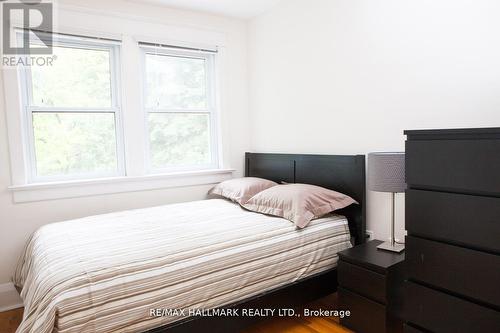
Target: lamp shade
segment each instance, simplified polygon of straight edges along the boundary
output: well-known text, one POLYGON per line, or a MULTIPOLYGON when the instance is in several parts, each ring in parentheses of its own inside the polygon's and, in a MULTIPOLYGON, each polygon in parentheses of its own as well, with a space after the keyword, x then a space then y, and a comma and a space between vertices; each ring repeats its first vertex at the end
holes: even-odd
POLYGON ((395 193, 404 192, 406 188, 405 177, 405 152, 377 152, 377 153, 368 153, 368 189, 373 191, 386 192, 391 192, 395 193))

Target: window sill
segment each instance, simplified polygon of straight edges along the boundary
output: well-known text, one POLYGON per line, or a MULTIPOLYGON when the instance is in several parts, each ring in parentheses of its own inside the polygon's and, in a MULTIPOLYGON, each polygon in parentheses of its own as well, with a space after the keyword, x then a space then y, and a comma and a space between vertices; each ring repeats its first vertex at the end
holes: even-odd
POLYGON ((13 194, 13 199, 15 203, 31 202, 58 199, 80 197, 107 194, 112 194, 128 192, 180 187, 213 184, 229 179, 232 175, 234 169, 216 169, 210 170, 195 171, 143 176, 130 177, 119 177, 72 181, 55 182, 20 185, 15 185, 8 188, 13 194))

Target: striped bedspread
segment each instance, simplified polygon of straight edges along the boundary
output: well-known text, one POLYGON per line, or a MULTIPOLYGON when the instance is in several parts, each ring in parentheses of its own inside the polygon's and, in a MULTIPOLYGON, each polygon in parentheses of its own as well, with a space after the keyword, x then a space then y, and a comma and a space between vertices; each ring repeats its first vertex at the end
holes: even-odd
POLYGON ((337 266, 337 252, 351 246, 347 222, 343 216, 332 215, 314 221, 306 228, 298 231, 290 221, 246 211, 236 204, 224 200, 214 199, 106 214, 46 225, 33 234, 18 265, 14 279, 15 284, 21 288, 25 306, 24 319, 17 332, 47 333, 52 332, 140 332, 179 320, 180 316, 151 316, 151 309, 209 309, 238 301, 337 266))

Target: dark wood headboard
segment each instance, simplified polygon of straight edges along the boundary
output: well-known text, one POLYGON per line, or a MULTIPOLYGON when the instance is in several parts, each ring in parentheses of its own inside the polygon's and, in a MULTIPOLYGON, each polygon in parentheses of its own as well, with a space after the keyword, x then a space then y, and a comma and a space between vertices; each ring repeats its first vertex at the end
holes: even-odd
POLYGON ((336 212, 347 217, 351 234, 354 238, 356 244, 364 243, 366 239, 365 212, 365 155, 313 155, 291 154, 245 153, 245 176, 265 178, 276 182, 301 183, 317 185, 349 195, 357 201, 360 205, 352 205, 336 212))

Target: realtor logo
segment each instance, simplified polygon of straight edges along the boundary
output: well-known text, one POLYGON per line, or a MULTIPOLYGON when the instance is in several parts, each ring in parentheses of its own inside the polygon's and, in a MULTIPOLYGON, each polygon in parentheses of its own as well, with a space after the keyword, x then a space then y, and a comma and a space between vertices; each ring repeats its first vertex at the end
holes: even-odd
POLYGON ((52 39, 51 34, 43 34, 43 32, 53 31, 53 4, 49 2, 45 2, 32 0, 4 1, 0 0, 2 3, 2 50, 4 55, 31 55, 35 54, 44 55, 52 53, 52 39), (22 27, 22 39, 13 40, 16 34, 11 34, 11 27, 22 27), (34 34, 41 42, 36 45, 30 45, 30 34, 34 34))

